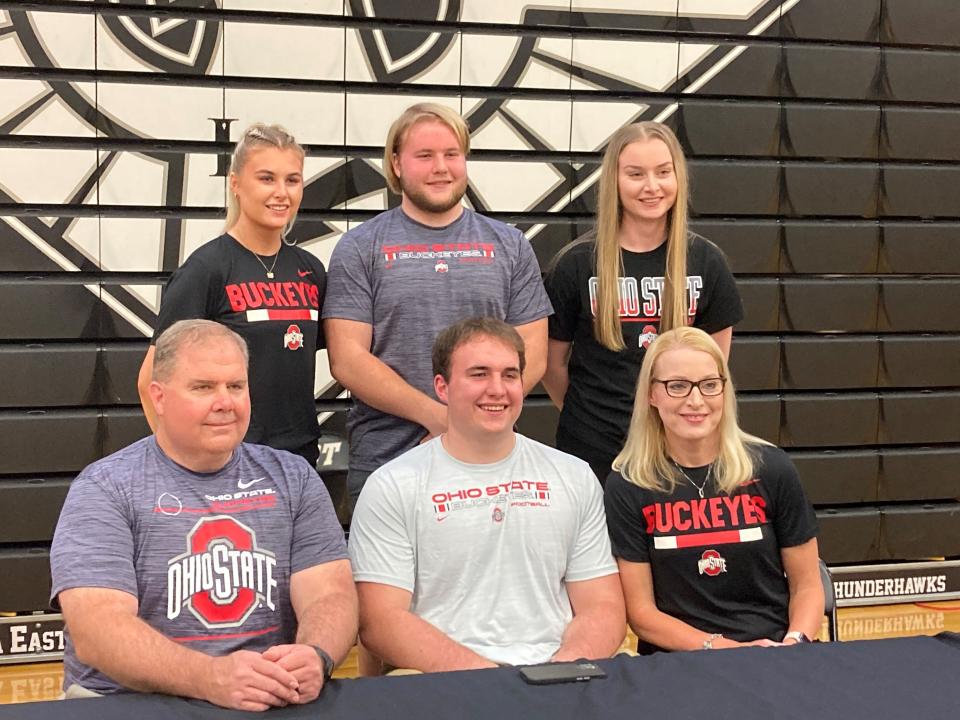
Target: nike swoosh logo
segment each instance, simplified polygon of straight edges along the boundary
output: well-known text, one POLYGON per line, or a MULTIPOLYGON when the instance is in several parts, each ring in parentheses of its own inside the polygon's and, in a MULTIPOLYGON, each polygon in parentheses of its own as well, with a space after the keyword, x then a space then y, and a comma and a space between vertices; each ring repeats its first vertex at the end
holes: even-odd
POLYGON ((312 271, 304 271, 298 270, 297 272, 298 276, 302 278, 312 274, 312 271))
POLYGON ((248 481, 238 480, 237 483, 238 488, 242 490, 246 489, 255 484, 265 479, 265 476, 248 481))

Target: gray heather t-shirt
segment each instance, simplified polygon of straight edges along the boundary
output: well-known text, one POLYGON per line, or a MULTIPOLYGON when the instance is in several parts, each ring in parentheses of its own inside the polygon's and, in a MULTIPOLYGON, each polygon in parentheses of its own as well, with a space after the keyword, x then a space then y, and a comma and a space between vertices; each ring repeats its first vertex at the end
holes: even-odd
MULTIPOLYGON (((207 474, 190 472, 165 455, 151 436, 89 466, 73 481, 57 527, 51 551, 52 606, 62 590, 85 587, 121 590, 138 598, 138 616, 166 636, 193 649, 218 657, 239 649, 261 651, 273 645, 293 642, 297 625, 288 590, 292 573, 346 557, 344 536, 323 483, 300 456, 258 445, 241 444, 223 470, 207 474)), ((99 693, 120 692, 123 688, 107 676, 79 662, 68 634, 66 642, 64 688, 74 683, 99 693)))
MULTIPOLYGON (((371 352, 412 386, 434 398, 430 350, 438 332, 464 318, 481 315, 497 317, 516 327, 551 315, 552 308, 542 283, 539 267, 531 246, 519 230, 466 209, 456 221, 442 228, 427 227, 410 219, 399 207, 380 214, 344 235, 333 252, 329 267, 327 293, 323 307, 323 318, 347 319, 367 323, 373 327, 371 352)), ((351 470, 371 471, 416 445, 427 431, 421 426, 375 409, 355 398, 349 417, 351 470)))

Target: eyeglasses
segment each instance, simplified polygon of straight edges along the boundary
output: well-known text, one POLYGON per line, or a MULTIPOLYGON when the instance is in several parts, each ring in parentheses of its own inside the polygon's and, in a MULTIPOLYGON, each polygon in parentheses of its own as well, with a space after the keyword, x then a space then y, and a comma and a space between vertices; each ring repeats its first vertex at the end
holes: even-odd
POLYGON ((668 396, 676 398, 684 398, 690 395, 694 387, 698 388, 701 395, 707 397, 711 397, 721 395, 724 389, 726 378, 720 377, 712 377, 699 380, 695 382, 687 380, 678 379, 664 380, 653 379, 652 382, 663 384, 666 392, 668 396))

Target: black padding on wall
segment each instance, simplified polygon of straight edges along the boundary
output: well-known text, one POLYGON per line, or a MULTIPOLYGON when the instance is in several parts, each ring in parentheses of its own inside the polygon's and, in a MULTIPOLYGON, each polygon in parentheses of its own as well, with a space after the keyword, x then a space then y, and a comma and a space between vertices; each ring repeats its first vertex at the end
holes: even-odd
POLYGON ((12 340, 84 339, 95 340, 99 336, 100 318, 105 308, 92 293, 81 284, 69 284, 55 280, 8 280, 0 284, 0 307, 17 308, 17 312, 7 312, 0 314, 0 337, 12 340))
MULTIPOLYGON (((778 46, 770 44, 751 45, 711 79, 699 90, 698 94, 726 97, 740 96, 778 98, 781 92, 781 52, 778 46)), ((722 41, 716 43, 716 49, 696 67, 704 69, 709 68, 745 44, 722 41)), ((700 77, 699 73, 689 73, 679 79, 678 86, 681 91, 689 87, 691 83, 700 77)), ((681 47, 681 53, 690 51, 681 47)), ((696 44, 702 49, 702 41, 696 44)), ((698 48, 693 48, 692 52, 697 52, 698 48)))
POLYGON ((698 215, 774 215, 778 212, 780 180, 780 169, 776 163, 770 162, 691 160, 690 164, 691 186, 691 209, 698 215))
POLYGON ((713 242, 724 252, 731 269, 735 273, 763 273, 774 274, 778 272, 780 261, 780 230, 777 222, 767 220, 699 219, 691 222, 690 228, 713 242))
POLYGON ((0 605, 6 612, 32 611, 49 607, 49 597, 51 586, 49 564, 49 551, 45 548, 0 548, 0 576, 6 580, 0 584, 0 605))
POLYGON ((780 109, 777 103, 717 101, 685 101, 680 104, 677 132, 685 147, 695 155, 755 156, 777 156, 779 152, 780 133, 779 129, 780 109))
POLYGON ((883 48, 884 64, 886 71, 885 86, 887 90, 886 99, 902 102, 960 103, 960 54, 954 51, 914 49, 883 48))
POLYGON ((868 561, 886 559, 886 553, 881 547, 881 518, 879 509, 871 507, 843 510, 829 509, 816 512, 820 530, 818 537, 820 555, 829 564, 868 561))
POLYGON ((957 442, 960 436, 960 391, 937 392, 928 390, 920 392, 889 393, 881 395, 881 424, 879 440, 882 444, 895 444, 950 443, 957 442))
POLYGON ((883 0, 883 19, 880 39, 882 43, 929 45, 955 45, 960 34, 960 13, 958 13, 956 0, 883 0))
POLYGON ((783 235, 782 272, 822 274, 868 274, 877 272, 879 250, 879 226, 873 222, 816 222, 788 221, 783 224, 783 235))
POLYGON ((802 157, 836 159, 856 159, 877 160, 880 129, 880 109, 876 106, 786 103, 784 107, 785 122, 782 127, 781 155, 785 157, 802 157))
POLYGON ((881 470, 879 482, 879 499, 886 501, 930 500, 943 499, 960 499, 960 446, 894 449, 885 449, 881 456, 881 470))
POLYGON ((809 337, 784 337, 783 350, 782 389, 857 389, 872 388, 876 386, 879 363, 879 339, 875 336, 826 336, 809 337))
POLYGON ((955 387, 960 385, 960 336, 927 335, 923 336, 885 336, 880 338, 880 350, 881 354, 879 386, 900 388, 923 387, 955 387))
POLYGON ((150 434, 150 428, 140 408, 122 408, 108 409, 104 411, 101 419, 102 429, 103 455, 111 454, 150 434))
POLYGON ((775 390, 779 389, 780 363, 780 342, 778 337, 740 337, 735 332, 731 348, 729 364, 737 390, 775 390))
POLYGON ((61 508, 71 482, 71 478, 32 478, 0 481, 0 542, 9 543, 51 542, 61 508))
POLYGON ((0 473, 31 473, 76 472, 99 457, 100 445, 98 437, 98 412, 95 408, 82 410, 18 411, 0 411, 0 473))
POLYGON ((878 281, 871 279, 788 279, 782 281, 785 315, 782 325, 784 329, 815 332, 824 331, 869 332, 876 330, 879 293, 878 281))
POLYGON ((811 502, 818 505, 877 502, 877 482, 879 473, 880 461, 878 451, 872 450, 837 451, 835 450, 794 452, 789 455, 796 466, 804 487, 811 502))
POLYGON ((737 331, 777 331, 780 325, 779 321, 780 309, 780 283, 774 279, 738 279, 738 289, 741 296, 745 314, 744 318, 737 326, 737 331))
POLYGON ((871 100, 877 97, 876 89, 881 57, 879 47, 833 47, 786 44, 784 48, 784 62, 787 76, 784 82, 783 97, 815 98, 849 100, 871 100))
POLYGON ((923 277, 908 279, 885 279, 881 281, 881 306, 878 321, 878 328, 885 331, 908 332, 941 331, 960 331, 960 313, 957 309, 960 292, 960 278, 946 279, 923 277))
POLYGON ((906 560, 919 560, 934 557, 948 557, 960 555, 960 503, 948 503, 941 505, 917 505, 902 507, 891 507, 882 509, 883 542, 891 559, 906 560))
POLYGON ((834 164, 785 162, 783 167, 784 195, 781 211, 787 216, 843 216, 867 218, 876 217, 878 208, 880 169, 879 165, 838 163, 834 164))
POLYGON ((838 22, 838 11, 837 0, 803 0, 781 16, 780 23, 780 35, 785 38, 798 38, 802 39, 875 42, 878 37, 878 30, 880 14, 880 0, 843 0, 842 22, 838 22))
POLYGON ((781 443, 784 447, 810 448, 815 447, 845 447, 876 444, 879 418, 879 404, 878 395, 874 393, 854 393, 841 395, 828 393, 815 395, 785 395, 782 399, 783 407, 783 426, 780 433, 781 443))
POLYGON ((891 223, 883 226, 881 248, 881 268, 892 273, 936 274, 960 274, 960 223, 891 223))
POLYGON ((146 341, 144 343, 109 345, 103 347, 99 350, 104 382, 101 391, 101 402, 105 404, 111 403, 124 404, 140 404, 137 388, 137 379, 148 345, 146 341))
POLYGON ((944 217, 956 218, 960 213, 960 166, 887 165, 883 167, 883 192, 881 196, 881 212, 887 216, 927 218, 944 217))
POLYGON ((954 109, 891 106, 883 108, 883 120, 884 134, 881 149, 882 157, 909 160, 956 160, 956 140, 960 135, 960 110, 954 109))
POLYGON ((779 396, 766 394, 768 395, 738 395, 738 416, 740 426, 747 432, 762 438, 774 444, 780 444, 780 416, 781 410, 779 396))
POLYGON ((97 355, 95 344, 55 344, 33 343, 0 346, 0 377, 3 381, 0 385, 0 407, 39 407, 74 406, 96 401, 98 393, 95 374, 97 355))

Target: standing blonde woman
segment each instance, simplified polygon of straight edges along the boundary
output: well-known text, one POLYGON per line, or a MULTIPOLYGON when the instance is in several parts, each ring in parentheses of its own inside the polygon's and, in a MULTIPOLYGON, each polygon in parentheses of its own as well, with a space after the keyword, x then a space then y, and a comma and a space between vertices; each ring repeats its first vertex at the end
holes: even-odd
POLYGON ((678 328, 661 335, 647 352, 637 385, 636 401, 625 447, 616 458, 605 489, 606 516, 614 555, 617 559, 626 602, 628 621, 640 640, 640 651, 716 649, 747 645, 775 645, 807 642, 819 633, 824 611, 824 596, 820 578, 815 516, 791 461, 783 451, 741 430, 737 423, 735 394, 722 349, 704 332, 694 328, 678 328))
POLYGON ((690 324, 712 334, 726 355, 729 351, 733 327, 744 314, 736 286, 721 252, 712 244, 688 230, 687 211, 689 193, 687 169, 683 152, 671 129, 659 123, 643 122, 622 127, 610 140, 601 165, 595 230, 561 251, 546 278, 546 287, 556 313, 550 318, 547 370, 542 383, 561 412, 556 447, 589 462, 602 483, 608 475, 612 460, 621 449, 631 413, 637 376, 647 347, 658 333, 690 324))
MULTIPOLYGON (((258 123, 245 130, 233 152, 228 191, 228 211, 224 234, 200 247, 172 275, 164 292, 153 340, 177 320, 199 318, 217 321, 233 329, 246 340, 249 348, 249 375, 252 416, 245 440, 300 454, 315 468, 319 453, 317 442, 319 435, 314 395, 315 351, 324 345, 318 318, 326 287, 326 271, 321 261, 307 251, 283 241, 293 224, 303 196, 303 150, 283 127, 258 123)), ((155 425, 155 413, 147 391, 152 375, 154 348, 152 343, 143 362, 138 381, 142 405, 152 429, 155 425)))

